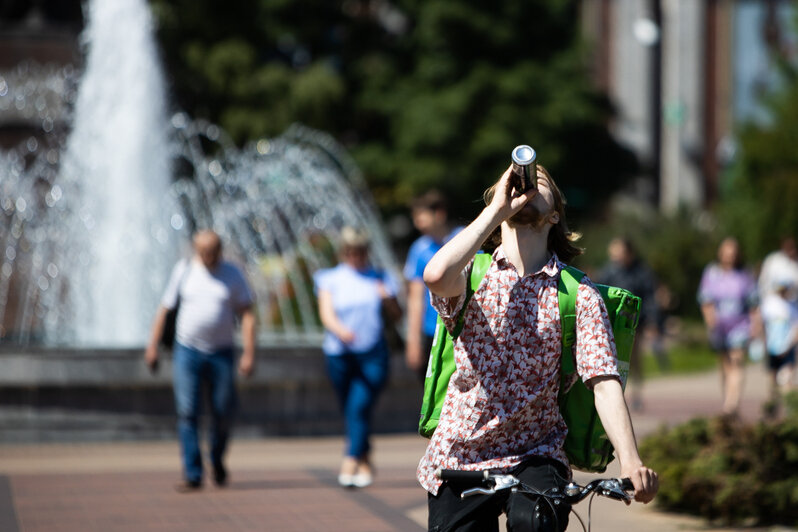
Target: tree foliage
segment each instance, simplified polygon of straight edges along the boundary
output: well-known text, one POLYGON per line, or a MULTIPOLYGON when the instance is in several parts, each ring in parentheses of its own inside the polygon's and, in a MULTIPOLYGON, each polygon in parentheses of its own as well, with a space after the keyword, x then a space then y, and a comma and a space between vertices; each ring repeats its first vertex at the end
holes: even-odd
POLYGON ((152 0, 159 23, 159 33, 178 106, 222 125, 239 144, 263 136, 276 136, 295 120, 331 132, 350 149, 363 170, 377 200, 383 210, 401 209, 412 196, 434 185, 451 195, 456 213, 469 216, 476 210, 481 193, 508 166, 511 149, 524 142, 538 149, 539 159, 554 175, 577 211, 584 211, 619 187, 636 166, 632 156, 613 141, 606 128, 611 109, 606 99, 591 86, 586 67, 586 48, 578 32, 578 1, 538 0, 533 2, 460 0, 345 0, 341 2, 270 0, 152 0))
POLYGON ((731 168, 727 177, 718 211, 723 231, 738 237, 752 258, 760 259, 768 252, 778 247, 780 239, 786 236, 798 237, 798 211, 795 207, 798 191, 798 66, 783 59, 779 63, 782 83, 765 97, 764 102, 770 118, 765 122, 749 122, 741 125, 739 133, 739 158, 731 168))
POLYGON ((576 265, 589 272, 597 272, 607 260, 606 246, 615 237, 622 236, 631 241, 640 256, 651 269, 658 282, 667 288, 667 301, 659 301, 668 308, 663 309, 668 313, 700 319, 700 310, 696 302, 696 296, 703 271, 706 265, 715 259, 718 239, 704 216, 686 209, 669 214, 658 213, 635 205, 636 209, 618 209, 611 214, 608 219, 586 224, 583 240, 578 243, 585 248, 585 254, 577 258, 576 265))

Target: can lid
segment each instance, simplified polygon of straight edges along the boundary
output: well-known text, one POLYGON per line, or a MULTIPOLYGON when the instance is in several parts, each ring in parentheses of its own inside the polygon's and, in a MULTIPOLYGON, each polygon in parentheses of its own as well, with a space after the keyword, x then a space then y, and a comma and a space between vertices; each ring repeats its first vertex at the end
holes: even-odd
POLYGON ((536 153, 534 149, 527 145, 519 145, 514 148, 511 155, 512 159, 516 164, 521 165, 528 165, 534 163, 536 159, 536 153))

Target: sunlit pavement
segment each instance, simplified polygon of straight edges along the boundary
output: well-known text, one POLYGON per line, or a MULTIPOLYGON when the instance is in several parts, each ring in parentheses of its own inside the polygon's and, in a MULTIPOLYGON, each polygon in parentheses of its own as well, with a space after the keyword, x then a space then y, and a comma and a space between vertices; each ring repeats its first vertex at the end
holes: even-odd
MULTIPOLYGON (((415 481, 414 470, 426 441, 415 435, 382 435, 374 439, 374 461, 378 470, 373 486, 360 490, 345 490, 336 485, 337 466, 343 447, 340 438, 310 438, 234 440, 229 457, 230 485, 220 490, 208 482, 200 492, 178 495, 172 487, 181 477, 176 441, 86 444, 0 445, 0 531, 220 531, 416 531, 426 529, 426 494, 415 481)), ((696 415, 715 415, 720 407, 720 380, 715 372, 690 377, 661 379, 644 383, 642 409, 632 413, 639 437, 662 425, 686 420, 696 415)), ((593 530, 676 531, 707 529, 699 520, 657 512, 652 505, 633 504, 629 507, 614 501, 596 498, 592 506, 593 530)), ((742 416, 754 420, 767 393, 767 376, 759 366, 748 368, 742 416)), ((587 500, 575 509, 586 520, 588 507, 587 500)), ((582 530, 577 520, 572 516, 569 531, 582 530)), ((590 476, 578 474, 576 480, 589 480, 590 476)), ((618 474, 612 465, 607 474, 618 474)))

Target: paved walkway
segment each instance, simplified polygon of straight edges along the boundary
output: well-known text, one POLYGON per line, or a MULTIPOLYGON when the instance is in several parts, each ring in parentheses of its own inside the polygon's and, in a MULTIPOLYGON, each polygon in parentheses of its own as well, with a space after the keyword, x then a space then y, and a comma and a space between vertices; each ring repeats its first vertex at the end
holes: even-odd
MULTIPOLYGON (((426 521, 426 496, 414 479, 414 469, 426 445, 423 439, 412 434, 375 437, 374 461, 378 468, 376 481, 371 487, 357 491, 340 489, 334 481, 343 444, 338 438, 234 440, 229 457, 231 484, 225 490, 209 486, 197 494, 179 495, 170 488, 180 476, 176 442, 27 445, 0 445, 0 532, 77 531, 332 531, 363 532, 424 530, 426 521)), ((643 409, 633 415, 638 436, 648 433, 660 425, 682 421, 697 415, 714 415, 720 407, 719 377, 714 372, 690 377, 661 379, 647 383, 643 391, 643 409)), ((652 506, 634 504, 628 508, 617 502, 596 498, 592 512, 594 530, 659 531, 684 531, 705 529, 697 519, 658 513, 652 506)), ((743 412, 746 418, 755 419, 767 392, 767 377, 759 367, 749 367, 743 412)), ((569 530, 580 530, 577 520, 572 517, 569 530)), ((587 503, 576 509, 585 517, 587 503)), ((590 477, 578 474, 579 481, 590 477)))

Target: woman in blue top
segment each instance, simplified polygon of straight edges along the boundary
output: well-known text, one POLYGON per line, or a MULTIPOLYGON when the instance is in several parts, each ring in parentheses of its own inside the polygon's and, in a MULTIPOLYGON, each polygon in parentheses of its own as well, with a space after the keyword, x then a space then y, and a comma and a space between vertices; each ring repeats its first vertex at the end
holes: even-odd
POLYGON ((348 446, 338 477, 339 484, 345 487, 364 487, 372 483, 373 474, 369 458, 370 417, 377 398, 388 377, 389 355, 383 332, 383 305, 391 318, 398 319, 401 311, 396 300, 397 283, 383 272, 372 269, 368 259, 368 237, 364 232, 347 227, 342 230, 340 247, 341 263, 336 267, 319 271, 315 275, 320 317, 326 332, 322 347, 326 357, 327 370, 340 402, 345 419, 348 446))

